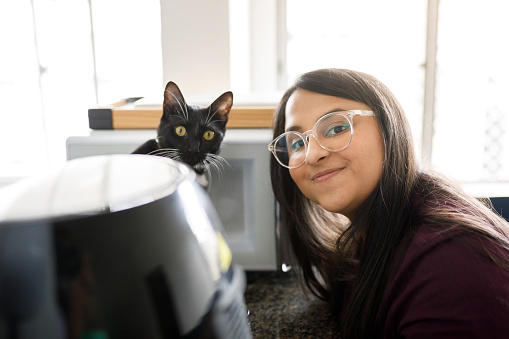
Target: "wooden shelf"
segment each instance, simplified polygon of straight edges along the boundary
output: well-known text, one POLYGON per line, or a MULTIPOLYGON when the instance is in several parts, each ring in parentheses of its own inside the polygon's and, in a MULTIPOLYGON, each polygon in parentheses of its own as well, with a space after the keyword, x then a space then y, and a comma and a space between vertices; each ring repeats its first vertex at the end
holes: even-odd
MULTIPOLYGON (((93 129, 155 129, 159 124, 162 114, 162 107, 130 107, 125 106, 121 107, 110 107, 89 109, 89 126, 93 129)), ((234 106, 230 113, 229 120, 227 124, 227 128, 271 128, 273 115, 276 106, 234 106)))

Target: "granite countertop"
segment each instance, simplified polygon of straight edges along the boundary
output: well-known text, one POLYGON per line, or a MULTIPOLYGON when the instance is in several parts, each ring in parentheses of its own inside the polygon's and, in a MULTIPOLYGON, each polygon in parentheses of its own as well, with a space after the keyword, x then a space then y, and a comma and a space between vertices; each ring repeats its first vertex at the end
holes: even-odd
POLYGON ((253 337, 262 339, 281 338, 338 338, 338 332, 332 320, 328 305, 311 294, 305 295, 294 272, 253 272, 247 272, 247 285, 245 293, 245 300, 249 313, 249 319, 253 337))

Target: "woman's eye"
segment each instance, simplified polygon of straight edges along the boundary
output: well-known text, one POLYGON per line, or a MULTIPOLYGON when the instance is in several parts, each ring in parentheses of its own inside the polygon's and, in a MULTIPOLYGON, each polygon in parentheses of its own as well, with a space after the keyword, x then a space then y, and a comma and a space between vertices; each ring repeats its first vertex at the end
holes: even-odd
POLYGON ((325 134, 326 137, 332 137, 341 134, 349 129, 349 125, 347 124, 338 124, 340 125, 335 125, 328 129, 325 134))
POLYGON ((182 137, 186 135, 186 128, 183 126, 179 126, 175 128, 175 132, 178 136, 182 137))
POLYGON ((305 145, 303 140, 302 139, 298 139, 291 143, 291 152, 293 153, 297 152, 302 149, 303 149, 305 145))
POLYGON ((214 137, 215 133, 213 131, 209 130, 208 130, 203 134, 203 138, 208 141, 212 140, 214 137))

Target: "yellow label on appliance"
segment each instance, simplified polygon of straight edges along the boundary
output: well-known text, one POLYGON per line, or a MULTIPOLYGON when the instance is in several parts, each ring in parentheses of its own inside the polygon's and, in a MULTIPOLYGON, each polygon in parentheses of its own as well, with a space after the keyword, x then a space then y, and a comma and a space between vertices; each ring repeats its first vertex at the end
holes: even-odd
POLYGON ((223 236, 220 232, 216 232, 216 234, 218 241, 219 256, 220 262, 220 268, 223 273, 227 271, 228 271, 232 261, 232 253, 226 241, 223 236))

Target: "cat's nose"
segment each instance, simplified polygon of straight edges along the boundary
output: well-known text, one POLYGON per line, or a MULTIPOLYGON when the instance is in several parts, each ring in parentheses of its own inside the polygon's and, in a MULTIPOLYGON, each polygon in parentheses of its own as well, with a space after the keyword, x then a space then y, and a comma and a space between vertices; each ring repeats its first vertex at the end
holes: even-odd
POLYGON ((190 149, 186 156, 192 164, 193 165, 199 162, 201 162, 202 158, 202 156, 199 152, 199 149, 196 149, 192 148, 194 149, 190 149))
POLYGON ((191 145, 188 151, 191 153, 199 153, 199 145, 191 145))

